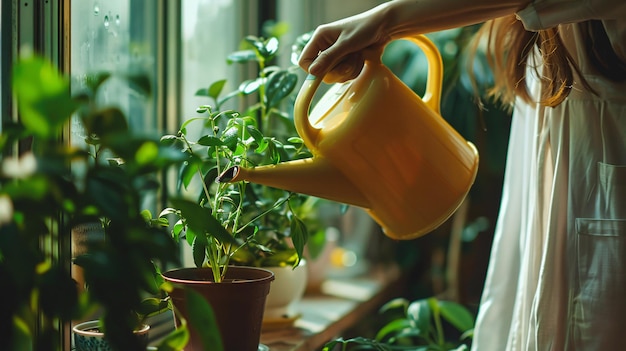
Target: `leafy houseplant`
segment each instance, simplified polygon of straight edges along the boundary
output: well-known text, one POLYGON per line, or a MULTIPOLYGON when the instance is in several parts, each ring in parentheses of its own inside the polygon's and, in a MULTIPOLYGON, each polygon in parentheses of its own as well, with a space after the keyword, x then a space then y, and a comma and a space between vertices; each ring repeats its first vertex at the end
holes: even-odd
POLYGON ((179 184, 187 190, 195 178, 200 181, 201 193, 195 202, 182 198, 172 199, 173 207, 166 209, 158 216, 166 225, 168 216, 174 215, 179 219, 173 227, 173 234, 176 239, 184 238, 192 246, 195 265, 199 267, 208 266, 212 268, 215 281, 220 282, 230 262, 242 265, 264 266, 277 263, 297 266, 303 255, 303 250, 308 238, 307 226, 299 216, 310 217, 315 199, 277 189, 244 182, 230 183, 219 183, 219 177, 223 171, 235 165, 248 166, 275 164, 282 161, 311 156, 293 129, 292 121, 279 109, 283 100, 290 96, 298 81, 295 66, 285 69, 267 65, 278 52, 278 39, 274 37, 267 39, 249 36, 244 41, 250 49, 237 52, 229 56, 229 62, 243 63, 253 61, 258 64, 259 74, 257 78, 243 82, 236 91, 220 97, 226 81, 222 80, 215 82, 206 89, 201 89, 195 94, 212 99, 213 105, 202 105, 196 110, 207 115, 186 120, 176 135, 166 135, 161 139, 165 144, 182 146, 182 150, 187 156, 187 160, 180 172, 179 184), (225 103, 233 97, 258 93, 258 101, 243 112, 223 109, 225 103), (207 133, 193 140, 190 136, 192 123, 199 125, 207 133), (277 121, 282 123, 281 127, 286 137, 268 136, 268 131, 279 135, 281 128, 276 126, 277 121), (291 239, 293 246, 287 244, 287 238, 291 239))
MULTIPOLYGON (((140 350, 141 346, 133 333, 147 304, 157 309, 167 304, 160 300, 158 264, 171 264, 177 262, 175 243, 164 229, 149 226, 141 211, 140 200, 145 192, 154 190, 156 172, 177 161, 178 155, 159 145, 158 139, 129 132, 124 114, 115 107, 98 107, 94 103, 98 89, 110 78, 111 74, 99 74, 88 77, 85 82, 87 89, 75 97, 70 94, 69 81, 48 62, 37 56, 24 56, 13 66, 12 87, 18 105, 20 121, 13 124, 3 119, 0 148, 4 156, 0 178, 0 278, 3 283, 3 301, 0 313, 0 349, 15 350, 19 349, 60 350, 63 323, 84 318, 96 308, 103 312, 101 320, 113 348, 128 350, 140 350), (89 246, 89 253, 75 259, 83 268, 87 289, 80 293, 70 272, 69 265, 53 248, 62 247, 68 242, 72 227, 88 218, 106 219, 106 240, 89 246), (84 146, 59 143, 64 127, 76 113, 89 138, 84 146), (96 145, 103 158, 92 159, 92 146, 96 145)), ((142 76, 126 75, 125 79, 141 92, 146 92, 149 85, 142 76)))
MULTIPOLYGON (((257 349, 263 311, 273 273, 266 270, 252 270, 249 266, 259 266, 270 261, 295 267, 299 264, 308 236, 304 222, 295 211, 302 211, 306 198, 300 195, 245 182, 221 183, 218 176, 233 165, 251 166, 273 164, 286 160, 311 156, 293 130, 293 124, 288 115, 280 112, 281 104, 291 95, 298 81, 294 66, 284 70, 269 64, 278 51, 278 40, 275 36, 268 39, 250 36, 242 41, 248 48, 229 55, 229 63, 255 62, 259 71, 257 78, 243 82, 236 91, 221 96, 227 81, 221 79, 196 93, 211 100, 212 104, 198 107, 197 112, 204 115, 184 121, 177 134, 162 136, 162 142, 177 149, 187 158, 179 173, 179 183, 182 196, 170 198, 171 207, 162 211, 154 221, 169 227, 171 217, 177 221, 171 226, 173 237, 179 241, 185 240, 191 246, 196 267, 164 272, 165 278, 179 288, 184 283, 203 294, 213 307, 225 349, 257 349), (256 94, 258 101, 242 112, 223 108, 228 101, 240 96, 256 94), (248 284, 248 279, 253 277, 258 290, 247 295, 236 288, 248 284), (192 201, 184 192, 190 192, 194 185, 202 189, 192 201), (226 303, 226 297, 217 294, 226 291, 229 297, 240 296, 236 301, 226 303), (243 317, 243 312, 253 312, 251 317, 243 317), (198 130, 202 131, 199 137, 192 137, 198 130), (273 136, 267 136, 270 130, 273 136)), ((175 288, 171 292, 175 308, 194 325, 192 311, 185 306, 184 289, 175 288)), ((192 331, 190 348, 194 349, 208 342, 192 331)))
POLYGON ((361 337, 345 340, 341 338, 328 342, 322 350, 327 351, 335 350, 339 345, 341 350, 351 350, 351 345, 360 350, 364 349, 387 351, 403 350, 424 351, 453 351, 469 350, 469 343, 473 334, 474 318, 467 308, 460 304, 431 297, 410 302, 405 299, 399 298, 390 301, 381 308, 380 312, 386 322, 373 339, 361 337), (447 330, 449 335, 450 327, 456 331, 456 335, 460 335, 458 340, 446 334, 447 330))

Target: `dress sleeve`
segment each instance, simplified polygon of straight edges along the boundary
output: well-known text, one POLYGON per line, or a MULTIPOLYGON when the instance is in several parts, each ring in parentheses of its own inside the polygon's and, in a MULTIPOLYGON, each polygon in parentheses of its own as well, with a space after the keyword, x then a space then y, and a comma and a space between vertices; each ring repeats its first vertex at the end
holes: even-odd
POLYGON ((524 26, 527 30, 534 31, 554 27, 560 24, 575 23, 593 19, 602 20, 613 20, 626 18, 626 1, 621 0, 534 0, 524 9, 517 13, 518 18, 523 22, 524 26))

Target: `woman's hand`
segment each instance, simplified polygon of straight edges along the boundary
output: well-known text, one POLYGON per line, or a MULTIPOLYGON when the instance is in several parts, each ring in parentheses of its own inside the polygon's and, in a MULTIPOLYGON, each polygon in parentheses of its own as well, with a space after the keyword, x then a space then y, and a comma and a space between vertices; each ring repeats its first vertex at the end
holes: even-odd
POLYGON ((302 52, 298 64, 306 71, 315 76, 323 76, 326 83, 340 82, 355 78, 360 72, 364 63, 364 52, 371 50, 382 53, 382 49, 389 41, 415 35, 483 22, 489 19, 510 15, 526 7, 531 0, 392 0, 377 6, 366 12, 318 27, 302 52))
POLYGON ((299 65, 311 75, 324 77, 324 82, 329 83, 342 82, 355 78, 360 72, 364 63, 363 51, 370 49, 380 50, 391 39, 382 31, 384 20, 383 12, 378 7, 369 11, 331 23, 319 26, 303 50, 299 60, 299 65))

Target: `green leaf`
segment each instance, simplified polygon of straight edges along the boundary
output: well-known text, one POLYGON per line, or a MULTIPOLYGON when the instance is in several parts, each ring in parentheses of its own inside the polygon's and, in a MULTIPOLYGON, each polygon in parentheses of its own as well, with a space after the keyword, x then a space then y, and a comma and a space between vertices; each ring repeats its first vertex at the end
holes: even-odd
POLYGON ((133 88, 141 94, 147 96, 151 95, 151 91, 152 91, 150 79, 148 75, 143 73, 139 73, 137 74, 127 74, 126 79, 130 84, 133 88))
POLYGON ((185 219, 188 227, 199 235, 204 234, 208 234, 214 237, 222 243, 229 243, 236 244, 236 241, 230 234, 220 223, 217 219, 212 216, 211 210, 207 208, 185 199, 171 199, 173 206, 181 211, 182 215, 185 219))
POLYGON ((277 107, 283 99, 292 93, 298 82, 298 76, 295 74, 284 70, 275 72, 269 76, 268 81, 266 84, 266 89, 265 102, 268 109, 270 108, 277 107))
POLYGON ((235 151, 236 148, 238 144, 239 138, 240 129, 237 127, 231 127, 227 129, 223 133, 222 137, 223 145, 227 146, 231 151, 235 151))
POLYGON ((191 289, 187 289, 185 294, 187 303, 187 309, 189 316, 189 324, 198 330, 202 330, 203 332, 199 334, 202 340, 204 346, 204 350, 219 351, 224 351, 223 346, 217 322, 213 310, 208 302, 197 292, 191 289))
POLYGON ((227 56, 227 62, 228 64, 237 63, 244 63, 257 60, 257 54, 252 50, 243 50, 241 51, 237 51, 232 53, 227 56))
POLYGON ((263 135, 254 125, 248 125, 250 124, 246 125, 246 130, 252 137, 257 143, 262 144, 264 140, 264 136, 263 135))
POLYGON ((289 24, 286 22, 276 22, 269 20, 263 23, 263 32, 264 36, 269 37, 274 37, 279 38, 288 33, 289 31, 289 24))
POLYGON ((421 299, 410 303, 407 309, 407 317, 415 323, 416 328, 425 332, 429 330, 431 322, 432 311, 427 299, 421 299))
POLYGON ((154 162, 158 157, 159 153, 159 149, 156 143, 149 141, 145 141, 147 142, 142 143, 136 153, 135 157, 135 161, 140 165, 149 165, 154 164, 154 162))
POLYGON ((264 53, 266 60, 270 59, 278 52, 279 46, 279 41, 276 37, 272 37, 268 39, 263 43, 264 53))
POLYGON ((467 308, 457 303, 450 301, 439 301, 439 306, 442 317, 460 331, 464 332, 473 328, 474 326, 474 318, 467 308))
POLYGON ((249 95, 259 90, 260 86, 264 83, 262 78, 255 78, 257 79, 247 80, 241 83, 238 88, 238 91, 245 95, 249 95))
POLYGON ((396 298, 391 300, 386 303, 379 309, 379 313, 384 313, 397 310, 401 310, 402 311, 402 315, 405 315, 409 304, 408 300, 404 298, 396 298))
POLYGON ((305 247, 308 240, 308 235, 306 226, 302 220, 295 216, 292 216, 290 226, 290 235, 292 239, 293 244, 299 259, 294 264, 294 268, 298 266, 300 260, 303 256, 304 247, 305 247))
POLYGON ((408 319, 398 319, 390 322, 381 328, 377 333, 375 339, 379 341, 383 341, 405 330, 414 329, 414 325, 412 321, 408 319))
POLYGON ((183 350, 190 338, 189 331, 186 324, 182 324, 166 336, 162 341, 158 343, 157 348, 158 351, 178 351, 183 350))
POLYGON ((206 252, 207 244, 205 236, 196 236, 193 241, 192 248, 192 252, 194 263, 197 267, 202 267, 205 261, 206 257, 206 252))
POLYGON ((83 122, 85 128, 89 134, 94 134, 103 137, 117 133, 123 132, 128 130, 128 126, 126 118, 123 112, 118 107, 108 107, 97 111, 96 111, 84 117, 83 122))
POLYGON ((204 135, 196 142, 200 145, 212 147, 221 146, 225 144, 220 140, 221 139, 212 135, 204 135))
POLYGON ((17 101, 22 123, 32 134, 48 139, 54 139, 79 105, 70 95, 69 81, 59 73, 59 71, 43 58, 35 56, 23 57, 13 66, 12 77, 12 88, 17 101))
POLYGON ((111 77, 111 73, 109 72, 100 72, 92 74, 87 74, 87 75, 84 82, 88 89, 89 89, 93 92, 96 92, 99 88, 105 81, 111 77))
MULTIPOLYGON (((194 95, 197 96, 205 97, 209 97, 209 89, 207 88, 201 88, 197 90, 194 95)), ((207 110, 206 107, 199 107, 196 111, 199 113, 205 112, 207 110)))
POLYGON ((167 310, 168 308, 168 302, 169 301, 157 298, 152 297, 146 298, 142 300, 139 306, 136 311, 139 315, 143 316, 147 316, 154 315, 167 310))
POLYGON ((211 85, 208 90, 208 96, 212 98, 217 100, 217 99, 224 87, 227 81, 226 79, 222 79, 224 80, 219 80, 211 84, 211 85))

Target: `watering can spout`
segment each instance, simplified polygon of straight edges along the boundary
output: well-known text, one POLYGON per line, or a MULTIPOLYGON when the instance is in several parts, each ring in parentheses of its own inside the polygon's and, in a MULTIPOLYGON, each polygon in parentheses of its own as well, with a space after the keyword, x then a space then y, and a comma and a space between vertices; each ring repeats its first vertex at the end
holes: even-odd
POLYGON ((339 171, 327 160, 323 157, 316 157, 312 158, 284 162, 274 165, 270 165, 248 168, 237 166, 232 167, 223 172, 216 180, 221 183, 241 181, 246 181, 321 198, 346 204, 362 207, 369 207, 369 203, 363 194, 339 171))

